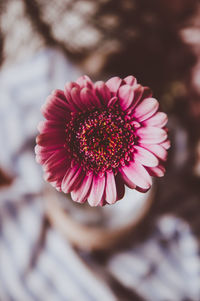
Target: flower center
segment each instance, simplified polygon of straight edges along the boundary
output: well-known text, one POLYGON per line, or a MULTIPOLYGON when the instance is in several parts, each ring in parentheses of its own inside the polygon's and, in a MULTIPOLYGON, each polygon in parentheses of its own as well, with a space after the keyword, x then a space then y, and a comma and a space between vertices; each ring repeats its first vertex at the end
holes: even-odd
POLYGON ((80 115, 74 115, 67 130, 70 148, 75 159, 78 160, 86 171, 92 171, 96 173, 103 172, 113 169, 115 170, 119 165, 124 165, 126 161, 128 162, 131 158, 133 150, 133 146, 136 142, 135 130, 131 122, 123 111, 116 105, 114 108, 98 109, 88 113, 80 113, 80 115))

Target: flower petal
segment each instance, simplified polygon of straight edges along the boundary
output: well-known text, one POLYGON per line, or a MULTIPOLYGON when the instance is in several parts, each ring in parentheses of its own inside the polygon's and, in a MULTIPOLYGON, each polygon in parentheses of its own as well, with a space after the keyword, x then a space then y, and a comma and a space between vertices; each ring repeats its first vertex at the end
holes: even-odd
POLYGON ((109 101, 107 106, 110 107, 111 107, 117 102, 118 98, 115 96, 113 97, 109 100, 109 101))
POLYGON ((116 94, 118 90, 121 85, 122 81, 122 79, 118 77, 113 77, 107 81, 106 84, 106 85, 112 93, 116 94))
POLYGON ((65 111, 63 112, 69 111, 69 105, 66 99, 67 98, 63 98, 62 100, 62 98, 55 95, 51 95, 47 97, 47 102, 45 103, 49 103, 48 102, 55 105, 55 107, 61 109, 65 111))
POLYGON ((84 75, 80 77, 76 80, 77 84, 80 84, 78 85, 82 88, 86 87, 92 89, 93 85, 93 83, 90 78, 86 75, 84 75))
POLYGON ((85 106, 85 104, 82 100, 81 96, 80 95, 80 88, 76 87, 74 87, 73 89, 72 87, 71 94, 71 98, 74 104, 80 111, 84 110, 87 106, 85 106))
POLYGON ((117 194, 115 178, 113 172, 111 171, 112 172, 107 172, 106 175, 106 185, 105 196, 107 203, 112 204, 116 202, 117 198, 117 194))
POLYGON ((142 100, 147 98, 151 98, 153 94, 151 89, 150 88, 145 86, 144 88, 143 86, 143 89, 142 100))
POLYGON ((60 148, 55 145, 47 146, 41 146, 37 144, 35 147, 35 153, 38 154, 49 152, 56 152, 56 151, 64 148, 63 146, 61 147, 60 148))
POLYGON ((152 126, 159 127, 161 128, 165 126, 168 120, 167 115, 165 113, 161 112, 157 112, 157 113, 148 119, 147 119, 142 123, 146 126, 152 126))
POLYGON ((93 178, 91 189, 88 197, 88 201, 91 206, 98 206, 100 203, 102 199, 103 193, 104 195, 105 183, 105 177, 104 175, 101 177, 94 175, 93 178))
POLYGON ((131 75, 129 76, 127 76, 127 77, 123 79, 125 83, 131 86, 136 86, 137 85, 137 81, 135 77, 131 75))
POLYGON ((50 157, 54 154, 55 150, 47 151, 43 152, 39 152, 36 150, 35 149, 36 155, 36 162, 40 164, 44 164, 49 158, 50 157))
POLYGON ((71 192, 71 196, 74 201, 81 203, 85 202, 89 193, 93 177, 93 176, 92 172, 91 174, 87 176, 87 175, 85 176, 81 185, 71 192))
POLYGON ((64 92, 66 99, 71 111, 76 111, 74 112, 78 111, 77 107, 78 106, 74 105, 73 99, 72 101, 71 91, 74 87, 79 88, 81 87, 76 83, 74 82, 69 82, 65 84, 64 88, 64 92))
POLYGON ((68 169, 68 167, 67 166, 63 166, 63 164, 59 164, 61 165, 57 166, 55 170, 53 171, 55 172, 45 172, 44 175, 44 180, 50 182, 58 181, 62 180, 65 174, 68 169))
POLYGON ((80 95, 81 97, 82 102, 85 106, 86 108, 99 107, 101 106, 101 102, 100 101, 93 92, 93 90, 87 88, 83 88, 81 91, 80 95))
POLYGON ((128 174, 127 168, 129 167, 125 166, 123 167, 120 169, 119 169, 124 182, 129 188, 134 189, 136 188, 136 185, 133 181, 129 175, 130 171, 129 172, 128 174))
POLYGON ((62 133, 64 126, 65 128, 65 121, 53 120, 49 120, 45 121, 40 121, 37 128, 40 133, 46 133, 52 130, 60 130, 62 133))
POLYGON ((43 133, 37 136, 36 141, 36 143, 40 145, 41 146, 48 146, 57 145, 58 147, 60 146, 64 146, 65 140, 65 133, 58 130, 52 130, 46 133, 43 133))
POLYGON ((66 120, 68 116, 69 118, 69 113, 70 109, 68 103, 63 100, 55 96, 51 95, 49 96, 48 96, 46 101, 45 104, 41 107, 41 111, 44 117, 48 120, 59 120, 61 119, 66 120))
POLYGON ((171 144, 169 140, 168 139, 166 140, 160 144, 160 145, 166 149, 167 150, 170 148, 171 144))
POLYGON ((37 145, 36 144, 35 150, 36 158, 36 162, 43 165, 54 153, 58 151, 62 151, 63 149, 63 147, 57 148, 59 147, 53 147, 55 148, 51 147, 52 148, 48 147, 44 147, 37 145))
POLYGON ((134 117, 138 118, 141 123, 143 121, 150 117, 158 110, 159 104, 157 100, 153 98, 147 98, 144 100, 137 106, 136 107, 134 111, 134 117))
POLYGON ((115 178, 116 183, 117 195, 117 200, 119 200, 123 198, 125 193, 125 189, 124 182, 120 174, 121 173, 118 173, 115 178))
POLYGON ((166 170, 165 170, 164 166, 160 165, 156 167, 151 167, 147 168, 148 171, 151 176, 158 177, 163 177, 165 173, 166 170))
POLYGON ((96 82, 94 86, 96 95, 99 100, 100 98, 100 100, 103 105, 108 103, 111 98, 111 94, 108 88, 105 84, 105 83, 101 81, 97 81, 99 82, 96 82))
POLYGON ((42 164, 44 164, 49 158, 53 153, 52 150, 51 152, 47 152, 39 154, 38 155, 37 153, 35 158, 37 163, 42 164))
POLYGON ((59 162, 55 162, 55 164, 53 164, 49 165, 49 167, 44 173, 44 177, 43 175, 44 180, 52 183, 55 183, 55 187, 58 188, 58 186, 60 191, 61 187, 61 184, 64 177, 64 176, 69 168, 70 167, 70 163, 67 161, 60 160, 59 162))
POLYGON ((137 129, 136 133, 139 138, 139 142, 142 144, 155 144, 163 142, 167 137, 167 134, 165 130, 159 128, 153 127, 142 127, 138 129, 137 129))
POLYGON ((81 179, 83 175, 82 169, 78 164, 73 167, 69 168, 69 169, 66 173, 62 181, 61 188, 64 193, 68 193, 76 188, 76 187, 80 182, 81 179))
POLYGON ((69 161, 67 157, 67 153, 65 149, 63 149, 55 152, 50 156, 43 166, 44 171, 47 172, 54 172, 54 168, 55 168, 63 163, 67 162, 68 166, 69 165, 69 161))
POLYGON ((129 166, 125 166, 121 168, 123 178, 128 179, 128 183, 130 184, 131 182, 131 185, 127 185, 131 188, 135 188, 137 186, 141 188, 146 190, 150 188, 152 184, 152 180, 150 176, 146 170, 140 163, 136 162, 130 162, 129 166))
POLYGON ((51 94, 52 95, 61 99, 65 101, 66 101, 66 97, 65 96, 64 91, 63 91, 59 89, 56 89, 52 91, 51 94))
POLYGON ((158 159, 150 152, 144 148, 139 146, 134 146, 134 151, 135 149, 134 155, 134 159, 140 163, 145 166, 154 167, 158 165, 159 163, 158 159))
POLYGON ((137 85, 134 90, 134 98, 130 109, 134 109, 140 101, 144 91, 144 87, 140 86, 142 85, 137 85))
POLYGON ((51 182, 51 184, 57 191, 62 192, 61 187, 61 182, 63 181, 59 180, 56 180, 58 181, 51 182))
POLYGON ((129 108, 133 101, 134 97, 134 91, 132 87, 128 85, 124 85, 120 87, 118 93, 119 100, 120 106, 121 106, 123 110, 127 110, 129 108))
POLYGON ((167 152, 165 148, 158 144, 152 144, 154 145, 149 144, 145 145, 146 144, 142 144, 141 146, 150 151, 161 160, 166 161, 167 157, 167 152))

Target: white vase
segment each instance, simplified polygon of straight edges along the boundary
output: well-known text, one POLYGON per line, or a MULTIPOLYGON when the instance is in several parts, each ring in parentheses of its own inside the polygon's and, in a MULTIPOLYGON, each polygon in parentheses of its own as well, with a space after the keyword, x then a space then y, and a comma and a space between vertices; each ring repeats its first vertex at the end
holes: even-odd
POLYGON ((113 205, 107 205, 103 207, 90 207, 87 203, 81 204, 76 203, 71 200, 70 195, 59 193, 48 185, 48 187, 45 193, 45 199, 46 213, 51 225, 57 229, 69 241, 75 246, 81 249, 88 250, 99 250, 108 249, 121 242, 132 231, 136 230, 136 226, 140 223, 147 213, 153 201, 155 192, 155 183, 147 193, 141 193, 133 189, 126 188, 124 198, 113 205))

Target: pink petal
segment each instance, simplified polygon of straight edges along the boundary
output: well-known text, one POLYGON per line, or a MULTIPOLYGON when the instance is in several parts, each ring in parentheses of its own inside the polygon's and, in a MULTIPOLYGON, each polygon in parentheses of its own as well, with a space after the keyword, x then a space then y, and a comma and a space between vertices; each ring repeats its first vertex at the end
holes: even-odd
POLYGON ((136 188, 136 186, 146 190, 150 188, 152 184, 152 180, 145 168, 139 163, 137 162, 130 162, 129 166, 125 166, 121 168, 122 175, 125 182, 131 188, 136 188))
POLYGON ((67 153, 65 149, 63 150, 59 150, 53 153, 48 159, 43 166, 43 168, 45 172, 49 172, 53 170, 54 170, 54 168, 60 165, 64 162, 64 163, 69 161, 67 157, 67 153))
POLYGON ((100 177, 95 175, 94 174, 92 184, 89 196, 88 197, 88 203, 92 206, 98 206, 100 203, 101 202, 105 187, 105 176, 100 177))
POLYGON ((61 187, 61 181, 60 180, 58 181, 51 182, 51 184, 57 191, 62 192, 61 187))
POLYGON ((167 137, 167 134, 165 130, 159 128, 153 127, 140 127, 136 132, 137 136, 141 139, 138 141, 142 144, 155 144, 163 142, 167 137))
POLYGON ((106 82, 106 86, 109 88, 110 92, 111 92, 115 94, 116 94, 122 82, 122 79, 118 77, 113 77, 106 82))
POLYGON ((76 87, 73 87, 71 91, 71 98, 74 104, 80 111, 84 109, 85 108, 84 104, 81 99, 80 94, 80 88, 76 87))
POLYGON ((87 88, 92 89, 93 85, 93 83, 90 78, 86 75, 84 75, 80 77, 76 80, 77 84, 80 84, 78 85, 82 88, 86 87, 87 88))
POLYGON ((106 175, 106 185, 105 196, 107 203, 112 204, 116 202, 117 198, 117 193, 115 179, 113 172, 111 171, 112 172, 107 172, 106 175))
POLYGON ((158 165, 159 163, 158 159, 150 152, 144 148, 139 146, 134 146, 134 151, 135 149, 134 155, 134 159, 140 163, 145 166, 154 167, 158 165))
POLYGON ((53 152, 54 152, 58 149, 56 148, 52 148, 54 149, 43 147, 37 144, 37 146, 36 144, 34 151, 35 149, 35 154, 38 155, 42 154, 43 153, 50 152, 48 151, 53 152))
POLYGON ((82 174, 82 169, 78 164, 68 170, 65 175, 62 181, 61 188, 64 193, 68 193, 73 190, 74 190, 76 186, 80 183, 80 178, 81 180, 83 173, 82 174))
POLYGON ((113 97, 109 100, 109 101, 107 106, 110 107, 111 107, 117 102, 118 98, 115 96, 113 97))
POLYGON ((69 168, 69 162, 62 161, 64 162, 60 162, 51 167, 49 170, 45 171, 44 176, 43 175, 44 180, 50 182, 52 185, 53 186, 57 188, 58 188, 58 186, 60 191, 62 181, 64 177, 64 176, 69 168), (55 182, 55 186, 54 184, 55 182))
POLYGON ((134 91, 132 87, 128 85, 124 85, 120 87, 118 93, 119 100, 120 106, 121 106, 123 110, 127 110, 129 108, 133 101, 134 95, 134 91))
POLYGON ((151 98, 152 96, 152 92, 150 88, 146 87, 144 87, 138 84, 134 89, 134 99, 132 104, 130 108, 131 110, 132 108, 133 112, 130 114, 134 116, 134 108, 140 103, 142 103, 143 100, 147 98, 151 98))
POLYGON ((38 126, 37 127, 39 132, 42 133, 46 133, 52 130, 57 130, 62 131, 65 126, 65 122, 57 120, 46 120, 48 121, 43 121, 39 122, 38 126))
POLYGON ((82 102, 85 106, 87 108, 95 107, 99 107, 101 106, 101 102, 100 101, 96 95, 94 95, 93 90, 87 88, 83 88, 81 91, 80 95, 81 97, 82 102))
POLYGON ((67 101, 66 98, 63 99, 55 95, 49 95, 47 98, 47 99, 46 103, 53 104, 56 106, 54 107, 64 110, 65 112, 68 111, 69 111, 69 106, 67 101))
POLYGON ((36 158, 36 162, 41 163, 39 164, 44 164, 53 154, 59 150, 60 151, 64 149, 62 148, 60 148, 60 149, 56 147, 52 148, 44 147, 42 147, 38 145, 36 145, 35 150, 36 158))
POLYGON ((165 126, 168 120, 167 115, 165 113, 161 112, 157 112, 155 115, 146 120, 145 120, 143 124, 146 126, 150 126, 161 127, 161 128, 165 126))
POLYGON ((147 98, 144 100, 135 108, 134 113, 134 117, 138 118, 140 122, 141 122, 152 116, 158 109, 159 105, 157 100, 153 98, 147 98))
POLYGON ((65 96, 64 91, 63 91, 59 89, 56 89, 52 91, 51 94, 52 95, 57 97, 65 101, 66 101, 66 97, 65 96))
POLYGON ((71 192, 71 196, 74 201, 81 203, 85 202, 89 193, 93 177, 93 176, 92 172, 89 176, 85 176, 81 185, 71 192))
POLYGON ((74 112, 78 111, 76 106, 75 106, 71 96, 71 91, 74 87, 79 88, 81 87, 76 83, 74 82, 69 82, 67 83, 66 83, 64 88, 64 92, 68 105, 69 106, 71 111, 76 111, 74 112))
POLYGON ((40 164, 44 164, 55 151, 50 151, 48 152, 37 153, 36 155, 36 162, 40 164))
POLYGON ((146 98, 151 98, 153 94, 151 89, 148 87, 143 87, 143 89, 142 100, 146 98))
POLYGON ((49 158, 53 153, 54 152, 49 152, 51 153, 44 153, 39 155, 38 153, 35 158, 37 163, 42 164, 44 164, 49 158))
POLYGON ((144 91, 144 87, 140 86, 142 85, 137 85, 135 89, 134 90, 134 97, 131 107, 131 109, 134 109, 140 101, 144 91))
POLYGON ((55 145, 59 147, 60 146, 64 146, 65 140, 65 134, 63 130, 63 132, 56 130, 52 130, 46 133, 43 133, 37 136, 36 141, 36 143, 40 145, 41 146, 50 146, 55 145))
POLYGON ((131 76, 127 76, 127 77, 123 79, 125 83, 131 86, 133 86, 137 85, 137 81, 135 77, 130 75, 131 76))
POLYGON ((120 174, 118 173, 115 178, 116 183, 117 195, 117 200, 119 200, 123 198, 125 193, 125 189, 124 182, 120 174))
POLYGON ((61 184, 65 174, 66 174, 67 170, 69 169, 70 165, 68 161, 64 161, 62 160, 58 162, 54 162, 56 163, 48 166, 50 167, 44 172, 44 180, 50 182, 51 184, 55 182, 56 185, 54 186, 61 188, 61 184))
POLYGON ((151 176, 159 177, 163 177, 165 173, 166 170, 165 169, 162 165, 160 165, 156 167, 151 167, 147 168, 148 171, 151 176))
POLYGON ((129 166, 123 166, 123 167, 119 169, 121 176, 122 177, 125 184, 130 188, 134 189, 136 188, 136 184, 133 181, 130 176, 130 169, 128 172, 128 168, 130 168, 130 163, 129 166))
POLYGON ((102 105, 103 103, 103 105, 108 103, 111 97, 111 94, 108 88, 105 84, 105 83, 101 81, 97 81, 99 82, 96 82, 94 86, 96 95, 99 100, 100 98, 102 105))
POLYGON ((170 148, 171 144, 169 140, 165 140, 167 141, 162 142, 160 145, 167 150, 170 148))
POLYGON ((152 144, 154 145, 149 144, 145 145, 146 144, 142 144, 141 146, 150 151, 155 155, 161 160, 166 161, 167 157, 167 152, 165 148, 158 144, 152 144))
POLYGON ((53 164, 48 166, 50 167, 45 171, 44 176, 45 181, 52 182, 61 183, 66 173, 70 166, 70 162, 66 160, 65 161, 61 160, 62 161, 56 162, 53 166, 53 164))
POLYGON ((46 101, 44 105, 41 107, 41 111, 44 117, 49 120, 59 120, 61 119, 66 120, 69 115, 69 111, 70 109, 66 101, 60 99, 60 98, 51 95, 49 96, 48 96, 46 101))
POLYGON ((35 147, 35 153, 38 154, 49 152, 54 152, 56 151, 64 148, 63 146, 61 147, 60 148, 55 145, 47 146, 41 146, 37 144, 35 147))
POLYGON ((44 180, 49 182, 60 181, 61 181, 66 173, 66 172, 68 169, 69 168, 62 165, 61 165, 57 166, 57 167, 54 172, 45 172, 44 175, 44 180))

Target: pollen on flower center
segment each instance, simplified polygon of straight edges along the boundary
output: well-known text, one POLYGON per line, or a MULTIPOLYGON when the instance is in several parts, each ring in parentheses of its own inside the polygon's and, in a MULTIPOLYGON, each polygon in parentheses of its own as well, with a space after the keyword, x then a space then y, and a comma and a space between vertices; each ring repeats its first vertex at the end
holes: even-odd
POLYGON ((136 142, 135 132, 134 128, 126 116, 117 105, 115 108, 108 108, 96 110, 76 116, 72 119, 68 128, 70 146, 76 160, 78 160, 86 171, 92 171, 96 173, 103 172, 107 170, 116 169, 120 164, 124 165, 126 161, 129 161, 132 154, 133 146, 136 142))

